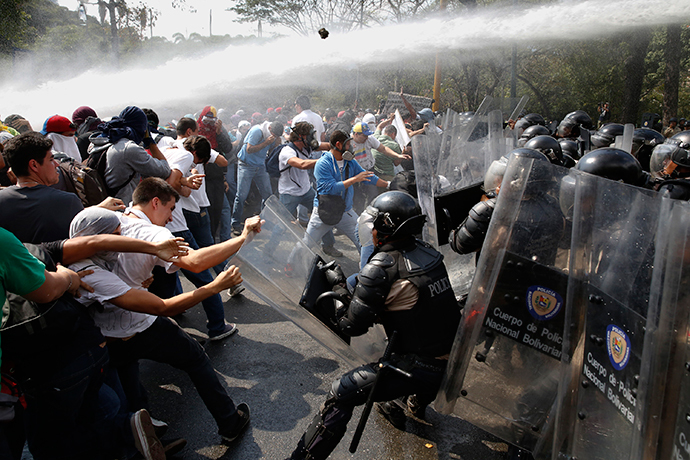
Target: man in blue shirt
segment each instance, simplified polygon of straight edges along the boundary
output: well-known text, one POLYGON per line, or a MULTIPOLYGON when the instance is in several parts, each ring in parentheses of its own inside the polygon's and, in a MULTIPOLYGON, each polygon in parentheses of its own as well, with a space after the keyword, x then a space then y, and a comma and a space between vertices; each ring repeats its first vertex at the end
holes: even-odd
POLYGON ((262 202, 269 198, 272 192, 269 176, 265 168, 265 159, 268 152, 280 140, 284 127, 280 122, 270 123, 266 122, 251 128, 245 137, 243 145, 238 155, 238 169, 237 192, 233 206, 232 223, 233 233, 239 235, 242 231, 242 223, 243 205, 249 194, 252 180, 254 180, 262 197, 262 202))
MULTIPOLYGON (((317 184, 317 196, 314 201, 314 208, 308 224, 306 233, 315 241, 320 241, 324 234, 335 227, 348 237, 360 251, 360 245, 355 233, 358 215, 352 208, 354 195, 352 185, 366 181, 375 186, 385 188, 390 184, 379 178, 371 171, 364 170, 354 158, 354 156, 350 150, 352 141, 348 134, 338 130, 333 133, 330 138, 331 150, 323 155, 316 163, 314 173, 317 184), (345 204, 343 214, 337 222, 331 224, 324 222, 335 222, 319 214, 319 204, 329 200, 324 196, 339 196, 343 199, 345 204)), ((321 214, 325 213, 325 203, 322 203, 321 214)))

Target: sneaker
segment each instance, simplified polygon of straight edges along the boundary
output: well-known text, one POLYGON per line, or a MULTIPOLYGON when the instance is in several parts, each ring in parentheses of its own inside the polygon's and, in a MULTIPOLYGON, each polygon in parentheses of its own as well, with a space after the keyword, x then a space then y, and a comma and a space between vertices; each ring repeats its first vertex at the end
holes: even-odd
POLYGON ((335 248, 334 246, 323 246, 322 249, 324 253, 330 256, 335 257, 342 257, 343 253, 335 248))
POLYGON ((388 402, 376 403, 376 407, 378 412, 396 428, 400 430, 405 430, 406 418, 403 408, 394 401, 390 401, 388 402))
POLYGON ((223 329, 219 331, 209 331, 209 339, 212 341, 218 341, 223 339, 237 332, 238 329, 235 323, 228 323, 226 322, 223 329))
POLYGON ((237 413, 239 420, 235 423, 233 427, 228 429, 220 429, 219 433, 223 440, 228 443, 233 442, 246 428, 249 423, 250 419, 250 413, 248 405, 246 403, 242 403, 237 406, 237 413))
POLYGON ((238 237, 242 234, 242 230, 240 229, 233 229, 231 234, 232 234, 233 237, 238 237))
POLYGON ((241 284, 237 284, 239 285, 232 286, 228 291, 228 293, 230 297, 234 297, 242 293, 245 289, 245 287, 241 284))
POLYGON ((168 429, 169 428, 167 423, 163 421, 155 419, 156 418, 151 417, 151 421, 156 435, 159 439, 163 437, 166 433, 168 429))
POLYGON ((165 453, 162 445, 155 433, 155 429, 153 425, 149 414, 145 409, 141 409, 133 414, 130 419, 130 423, 135 443, 136 448, 146 460, 165 460, 165 453))
POLYGON ((164 451, 166 458, 170 458, 182 451, 187 445, 187 440, 183 438, 174 438, 174 439, 163 441, 164 451))

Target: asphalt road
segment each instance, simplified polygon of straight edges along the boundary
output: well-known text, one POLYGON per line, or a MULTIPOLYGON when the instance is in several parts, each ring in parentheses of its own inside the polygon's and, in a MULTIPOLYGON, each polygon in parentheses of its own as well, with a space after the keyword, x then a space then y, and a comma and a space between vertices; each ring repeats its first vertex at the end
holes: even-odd
MULTIPOLYGON (((247 289, 243 295, 230 299, 223 293, 227 320, 238 324, 239 333, 223 341, 212 343, 205 340, 205 316, 200 306, 195 307, 179 319, 180 326, 204 343, 208 355, 225 382, 230 395, 236 403, 245 402, 250 406, 252 418, 248 430, 229 447, 221 443, 213 420, 185 374, 161 364, 149 362, 142 363, 142 381, 148 390, 153 416, 170 423, 169 436, 184 436, 189 443, 186 449, 175 457, 187 459, 283 459, 289 456, 306 428, 325 400, 331 383, 351 367, 313 339, 247 289)), ((330 458, 335 459, 429 459, 495 460, 504 458, 508 445, 456 417, 438 414, 431 407, 427 410, 426 421, 408 419, 405 432, 394 428, 381 416, 373 410, 357 452, 353 454, 347 451, 362 408, 356 411, 347 433, 330 458)), ((357 270, 356 251, 347 238, 338 235, 336 247, 346 254, 339 261, 347 275, 357 270)))
MULTIPOLYGON (((203 344, 235 403, 245 402, 251 407, 251 422, 246 432, 231 445, 224 445, 217 433, 217 427, 186 374, 168 366, 148 361, 141 361, 141 379, 148 392, 151 415, 167 422, 170 428, 165 438, 184 437, 188 440, 187 448, 173 458, 194 460, 211 459, 283 459, 288 457, 312 419, 323 403, 332 382, 349 370, 350 366, 321 345, 247 289, 244 294, 231 299, 223 292, 227 320, 238 324, 238 333, 220 342, 207 341, 205 325, 206 319, 200 304, 177 319, 179 325, 203 344)), ((330 458, 334 460, 406 459, 425 460, 439 459, 492 460, 504 459, 507 444, 452 415, 442 415, 429 408, 426 413, 426 421, 408 419, 405 432, 395 428, 373 410, 357 452, 350 455, 348 448, 361 411, 358 407, 345 436, 330 458)), ((346 254, 339 261, 348 275, 357 269, 356 252, 350 241, 338 235, 336 247, 346 254)), ((182 278, 185 289, 193 289, 192 285, 182 278)), ((24 460, 31 460, 31 455, 25 450, 24 460)))

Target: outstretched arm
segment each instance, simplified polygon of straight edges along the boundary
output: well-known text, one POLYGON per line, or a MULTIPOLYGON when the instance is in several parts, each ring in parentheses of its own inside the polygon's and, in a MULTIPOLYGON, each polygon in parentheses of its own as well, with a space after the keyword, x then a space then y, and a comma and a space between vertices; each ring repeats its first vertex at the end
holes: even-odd
POLYGON ((163 299, 145 290, 137 289, 131 289, 121 296, 109 300, 110 303, 127 310, 161 316, 174 316, 183 312, 209 297, 242 282, 241 275, 237 267, 232 266, 229 270, 222 272, 211 282, 206 285, 189 292, 178 295, 168 299, 163 299))
POLYGON ((197 273, 215 266, 223 262, 236 253, 242 246, 251 232, 260 232, 262 222, 259 216, 255 216, 246 220, 243 232, 239 237, 233 238, 221 243, 195 250, 190 250, 189 254, 180 258, 174 262, 176 266, 197 273))
POLYGON ((146 241, 113 234, 102 234, 89 236, 76 237, 64 241, 62 263, 68 265, 90 257, 100 251, 121 252, 137 252, 155 255, 166 261, 174 261, 188 253, 190 246, 181 238, 175 238, 154 243, 146 241))

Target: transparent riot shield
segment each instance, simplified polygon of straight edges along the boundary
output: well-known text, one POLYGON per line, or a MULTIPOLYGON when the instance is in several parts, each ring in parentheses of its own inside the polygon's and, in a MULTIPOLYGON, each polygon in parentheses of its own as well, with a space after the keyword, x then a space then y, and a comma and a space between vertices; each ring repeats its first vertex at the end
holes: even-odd
POLYGON ((672 459, 690 459, 690 363, 690 308, 690 233, 690 203, 677 203, 668 222, 669 231, 666 269, 662 285, 661 304, 661 322, 668 318, 670 333, 666 335, 668 339, 668 355, 666 372, 659 372, 656 381, 661 381, 661 377, 665 377, 663 386, 656 385, 657 394, 663 395, 659 405, 659 428, 655 430, 647 430, 647 436, 643 445, 646 449, 644 453, 649 458, 672 459))
POLYGON ((443 413, 453 413, 475 425, 521 448, 535 453, 541 445, 550 445, 550 425, 557 394, 564 325, 566 321, 564 304, 568 281, 567 270, 570 234, 558 200, 562 178, 568 174, 567 170, 542 161, 513 157, 509 162, 474 277, 460 327, 450 357, 448 371, 435 405, 443 413))
POLYGON ((564 334, 563 369, 553 448, 553 458, 620 459, 639 459, 639 435, 650 393, 639 382, 651 379, 652 362, 645 352, 645 334, 656 330, 658 313, 650 298, 656 298, 652 284, 662 203, 657 193, 590 175, 573 172, 563 183, 575 184, 572 205, 572 232, 566 315, 570 320, 564 334))
POLYGON ((447 243, 450 232, 461 224, 473 206, 480 201, 483 194, 482 185, 486 171, 492 162, 505 154, 506 144, 503 134, 502 115, 499 110, 490 111, 492 99, 487 97, 474 115, 467 119, 459 117, 451 123, 444 121, 444 131, 440 134, 429 134, 412 138, 418 196, 423 213, 428 217, 423 239, 431 244, 444 255, 452 286, 457 295, 463 296, 468 292, 475 269, 475 254, 460 255, 452 251, 447 243))
POLYGON ((334 317, 334 312, 324 312, 324 315, 314 315, 304 306, 308 298, 329 290, 314 272, 313 268, 319 260, 324 261, 325 257, 317 245, 306 236, 304 230, 294 219, 276 197, 272 196, 267 200, 260 216, 265 222, 260 233, 256 234, 252 241, 244 245, 236 255, 232 262, 240 268, 244 284, 255 294, 290 320, 307 333, 351 365, 356 366, 377 360, 384 353, 386 337, 382 327, 378 325, 370 329, 367 334, 347 340, 334 332, 328 318, 334 317))
POLYGON ((686 269, 690 247, 690 204, 665 197, 662 201, 659 223, 655 244, 654 266, 642 359, 643 367, 640 380, 637 399, 642 402, 637 404, 636 418, 639 429, 635 431, 632 446, 635 459, 658 458, 690 458, 687 438, 689 434, 690 392, 689 366, 690 360, 690 303, 686 297, 690 280, 690 272, 686 269))

